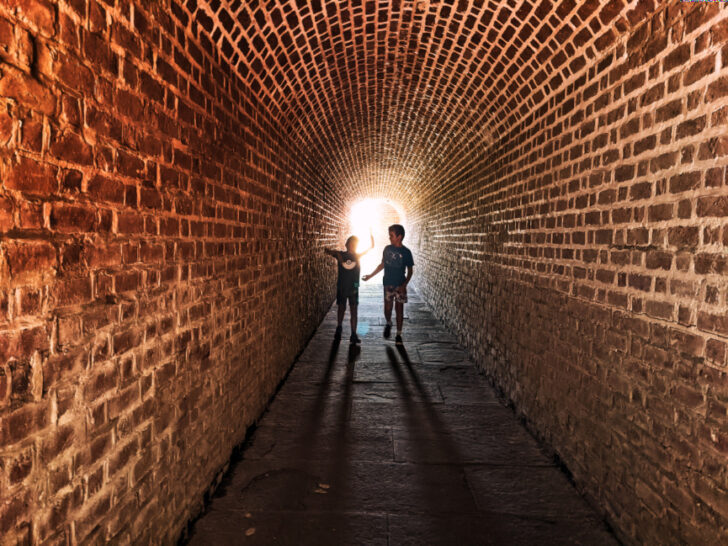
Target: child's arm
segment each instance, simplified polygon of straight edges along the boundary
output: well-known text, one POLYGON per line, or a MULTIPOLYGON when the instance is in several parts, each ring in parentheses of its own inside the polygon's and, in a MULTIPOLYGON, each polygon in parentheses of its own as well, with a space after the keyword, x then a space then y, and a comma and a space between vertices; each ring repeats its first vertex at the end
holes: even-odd
POLYGON ((368 275, 364 275, 362 278, 363 281, 368 281, 368 280, 376 275, 383 269, 384 265, 383 263, 380 263, 377 267, 372 273, 368 275))
POLYGON ((406 266, 406 278, 405 282, 398 288, 405 288, 406 290, 406 287, 410 280, 413 274, 413 266, 406 266))
POLYGON ((324 252, 329 255, 336 258, 339 263, 341 263, 342 259, 341 258, 341 252, 339 251, 328 249, 324 249, 324 252))
POLYGON ((357 259, 361 258, 364 255, 374 248, 374 238, 370 231, 370 247, 365 250, 364 251, 357 254, 357 259))

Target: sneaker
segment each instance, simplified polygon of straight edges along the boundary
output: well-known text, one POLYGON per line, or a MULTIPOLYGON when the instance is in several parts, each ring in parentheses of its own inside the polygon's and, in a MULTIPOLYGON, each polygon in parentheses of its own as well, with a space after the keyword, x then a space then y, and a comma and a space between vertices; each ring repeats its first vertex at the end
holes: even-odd
POLYGON ((384 329, 384 333, 383 334, 384 338, 389 338, 391 334, 391 330, 392 326, 391 324, 386 324, 384 329))
POLYGON ((361 342, 360 338, 354 333, 353 333, 350 338, 350 342, 352 345, 356 344, 360 344, 361 342))
POLYGON ((342 326, 337 326, 336 330, 335 331, 334 338, 338 340, 339 339, 341 338, 342 332, 342 326))
POLYGON ((395 343, 398 345, 402 345, 403 343, 402 336, 398 334, 395 338, 395 343))

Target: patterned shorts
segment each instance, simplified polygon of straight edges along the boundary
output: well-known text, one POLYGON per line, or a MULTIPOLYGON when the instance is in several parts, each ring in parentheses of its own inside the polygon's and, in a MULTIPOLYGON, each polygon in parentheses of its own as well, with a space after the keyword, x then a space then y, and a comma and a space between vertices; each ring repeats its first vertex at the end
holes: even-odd
POLYGON ((385 302, 406 303, 408 302, 406 287, 405 287, 400 290, 399 291, 397 286, 388 286, 384 285, 384 298, 385 302))

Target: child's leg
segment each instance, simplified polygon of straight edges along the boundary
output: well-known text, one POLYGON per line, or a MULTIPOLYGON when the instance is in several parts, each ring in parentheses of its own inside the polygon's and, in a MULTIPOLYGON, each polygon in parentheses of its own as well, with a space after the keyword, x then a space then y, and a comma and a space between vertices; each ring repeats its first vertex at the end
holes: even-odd
POLYGON ((404 303, 400 302, 396 302, 395 305, 396 316, 397 330, 397 335, 401 335, 403 323, 403 313, 404 303))
POLYGON ((384 315, 386 320, 388 324, 391 324, 391 320, 392 310, 393 305, 392 301, 387 301, 385 298, 384 307, 384 315))
POLYGON ((337 315, 337 326, 341 328, 346 309, 346 302, 345 302, 341 304, 338 304, 337 315))
POLYGON ((358 305, 354 304, 350 304, 350 315, 351 333, 354 334, 356 333, 358 318, 358 305))
POLYGON ((384 286, 384 314, 386 321, 386 323, 383 334, 385 338, 389 338, 391 331, 391 317, 393 304, 393 300, 391 291, 390 287, 384 286))

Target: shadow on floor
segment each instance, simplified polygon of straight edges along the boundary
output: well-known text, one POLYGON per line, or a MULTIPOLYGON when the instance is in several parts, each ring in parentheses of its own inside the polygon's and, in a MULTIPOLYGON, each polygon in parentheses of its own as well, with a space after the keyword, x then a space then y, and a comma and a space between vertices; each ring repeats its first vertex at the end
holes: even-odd
POLYGON ((203 516, 195 524, 189 543, 194 545, 281 544, 299 545, 616 544, 604 525, 498 398, 448 332, 436 321, 414 293, 408 308, 404 347, 381 338, 381 295, 377 289, 360 294, 359 320, 373 326, 359 332, 363 346, 341 347, 333 338, 336 321, 333 308, 307 346, 244 449, 242 456, 203 516))

